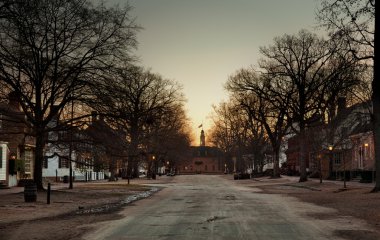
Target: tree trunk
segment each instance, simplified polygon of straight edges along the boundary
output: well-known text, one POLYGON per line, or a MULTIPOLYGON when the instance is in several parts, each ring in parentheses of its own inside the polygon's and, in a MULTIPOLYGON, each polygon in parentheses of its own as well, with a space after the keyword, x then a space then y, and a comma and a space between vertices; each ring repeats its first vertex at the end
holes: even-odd
POLYGON ((300 170, 300 177, 299 182, 303 182, 307 181, 306 163, 305 154, 306 151, 305 146, 305 129, 304 124, 301 123, 300 126, 300 135, 299 144, 300 150, 299 154, 300 170))
POLYGON ((136 160, 133 164, 133 178, 139 178, 139 168, 138 164, 139 165, 137 161, 136 160))
POLYGON ((280 147, 278 146, 276 146, 274 150, 274 154, 273 169, 273 178, 278 178, 280 177, 279 168, 279 159, 280 155, 279 157, 280 147))
POLYGON ((116 167, 115 162, 113 157, 111 157, 110 160, 109 166, 110 176, 109 181, 115 181, 119 180, 117 178, 116 167))
POLYGON ((373 117, 373 125, 375 152, 376 179, 376 183, 373 192, 380 192, 380 77, 379 66, 380 68, 379 61, 380 52, 379 37, 379 29, 380 23, 379 10, 377 9, 375 4, 375 21, 374 52, 375 50, 374 57, 375 55, 374 62, 374 78, 372 84, 372 89, 373 117))
POLYGON ((44 154, 45 139, 44 132, 41 130, 36 130, 36 137, 35 135, 36 140, 35 155, 34 169, 34 173, 33 177, 35 182, 37 186, 37 189, 42 190, 44 189, 43 184, 42 168, 43 164, 44 154))

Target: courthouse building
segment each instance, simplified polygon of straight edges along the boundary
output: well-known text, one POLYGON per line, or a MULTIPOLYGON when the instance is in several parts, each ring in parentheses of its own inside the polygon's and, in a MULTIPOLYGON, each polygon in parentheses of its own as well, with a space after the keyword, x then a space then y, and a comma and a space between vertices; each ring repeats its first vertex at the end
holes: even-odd
POLYGON ((191 146, 191 154, 189 158, 181 163, 180 164, 178 169, 180 174, 223 174, 225 170, 226 166, 224 155, 222 151, 216 147, 206 146, 205 135, 204 131, 202 128, 200 139, 200 146, 191 146))

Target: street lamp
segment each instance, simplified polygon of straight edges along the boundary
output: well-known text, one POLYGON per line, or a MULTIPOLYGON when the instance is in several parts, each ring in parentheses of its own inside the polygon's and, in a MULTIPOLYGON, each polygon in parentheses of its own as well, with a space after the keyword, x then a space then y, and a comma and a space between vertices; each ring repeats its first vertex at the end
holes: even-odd
POLYGON ((317 157, 319 165, 318 168, 319 166, 319 173, 320 183, 322 183, 322 170, 321 159, 321 155, 319 154, 318 153, 317 157))
POLYGON ((332 156, 333 146, 331 145, 328 146, 329 154, 329 176, 330 180, 332 179, 333 167, 333 161, 332 156))
POLYGON ((344 189, 346 189, 346 168, 345 164, 346 160, 345 161, 346 155, 346 151, 348 148, 346 144, 343 144, 342 148, 343 152, 343 177, 344 185, 344 189))
POLYGON ((17 170, 16 167, 16 155, 14 153, 10 154, 9 168, 11 170, 9 171, 12 176, 16 173, 17 173, 18 168, 17 170))
POLYGON ((152 167, 153 165, 152 179, 156 179, 156 170, 155 159, 155 155, 152 155, 152 167))
MULTIPOLYGON (((365 157, 368 152, 369 143, 364 143, 365 151, 364 149, 363 156, 363 160, 364 160, 363 162, 366 160, 365 157)), ((375 170, 373 166, 372 171, 372 182, 374 182, 374 176, 375 170)))

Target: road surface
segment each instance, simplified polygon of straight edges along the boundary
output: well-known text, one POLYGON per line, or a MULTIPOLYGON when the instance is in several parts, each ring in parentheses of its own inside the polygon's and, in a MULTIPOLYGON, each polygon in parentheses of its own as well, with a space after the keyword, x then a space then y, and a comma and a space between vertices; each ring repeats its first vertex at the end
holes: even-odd
POLYGON ((293 198, 278 195, 261 193, 258 189, 247 186, 241 186, 238 181, 229 180, 224 176, 200 175, 176 176, 173 182, 163 185, 164 189, 150 197, 127 206, 122 212, 125 217, 119 220, 98 223, 95 231, 83 238, 88 240, 105 239, 124 239, 135 240, 152 239, 156 240, 167 239, 227 239, 231 240, 238 239, 289 239, 293 240, 300 239, 340 239, 333 235, 333 231, 345 229, 345 223, 340 220, 319 220, 312 218, 309 214, 330 212, 333 210, 299 202, 293 198))

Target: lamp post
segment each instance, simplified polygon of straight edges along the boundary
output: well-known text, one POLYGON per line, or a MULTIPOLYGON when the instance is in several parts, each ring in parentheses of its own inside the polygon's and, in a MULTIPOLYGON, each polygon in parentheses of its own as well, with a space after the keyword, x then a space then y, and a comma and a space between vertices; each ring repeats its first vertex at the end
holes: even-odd
POLYGON ((348 148, 347 147, 345 143, 343 146, 343 177, 344 185, 344 189, 346 189, 346 170, 345 161, 346 163, 345 159, 346 155, 345 153, 348 148))
MULTIPOLYGON (((365 151, 364 149, 363 156, 363 160, 365 160, 365 156, 368 151, 369 144, 368 143, 364 143, 365 151)), ((372 182, 374 182, 374 171, 375 171, 373 166, 372 171, 372 177, 371 175, 372 179, 372 182)))
POLYGON ((153 168, 152 175, 152 179, 156 179, 156 172, 155 159, 155 155, 153 155, 152 158, 152 164, 153 168))
POLYGON ((332 156, 333 146, 331 145, 328 146, 329 154, 329 177, 330 181, 333 177, 332 178, 333 168, 333 161, 332 156))
POLYGON ((16 156, 13 152, 11 155, 10 153, 10 158, 9 165, 10 171, 9 171, 11 175, 15 175, 13 174, 17 173, 18 169, 16 169, 17 165, 16 167, 16 156))
POLYGON ((320 183, 322 183, 322 170, 321 159, 321 155, 319 154, 317 155, 319 166, 318 165, 319 169, 319 173, 320 183))

